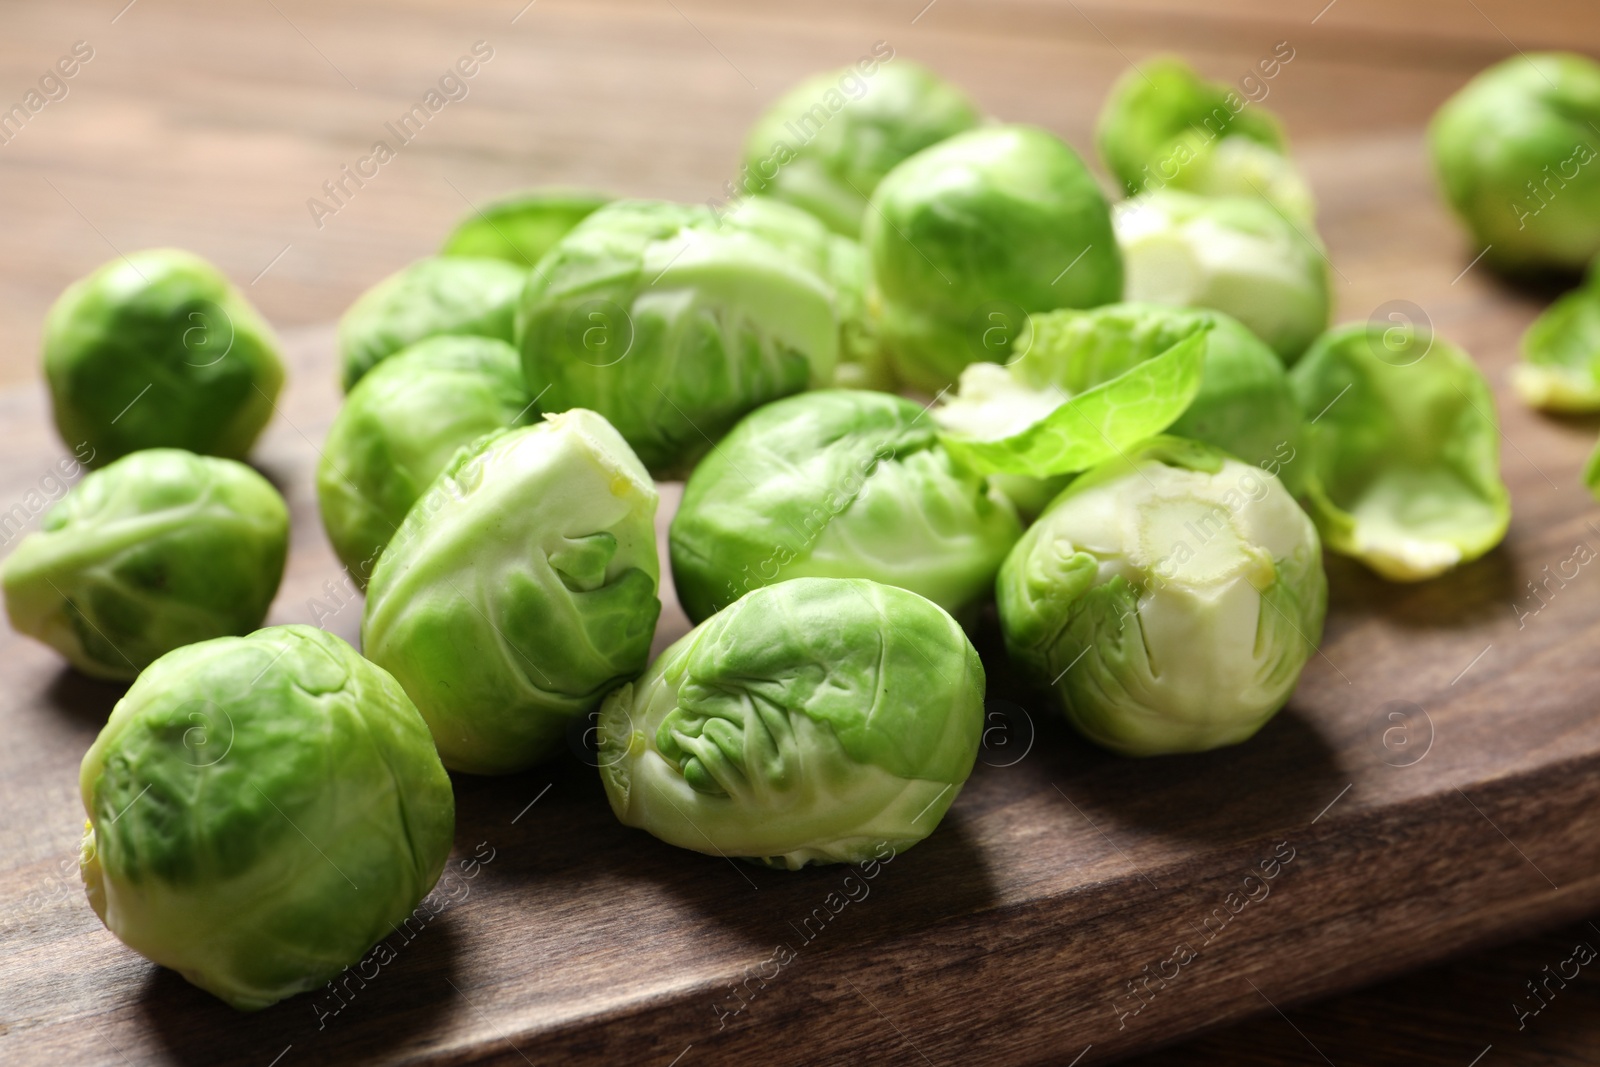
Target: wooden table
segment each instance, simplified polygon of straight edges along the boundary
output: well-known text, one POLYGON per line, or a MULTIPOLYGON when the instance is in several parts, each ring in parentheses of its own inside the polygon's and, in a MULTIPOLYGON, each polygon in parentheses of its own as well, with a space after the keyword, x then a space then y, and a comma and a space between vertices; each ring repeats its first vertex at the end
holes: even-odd
MULTIPOLYGON (((1505 467, 1517 509, 1506 547, 1443 582, 1390 586, 1336 559, 1328 636, 1290 707, 1252 744, 1182 760, 1120 761, 1079 744, 1034 698, 996 681, 997 734, 940 833, 883 869, 871 892, 806 940, 800 922, 837 890, 844 871, 766 872, 675 852, 612 821, 592 770, 575 759, 505 780, 458 778, 457 862, 493 854, 426 931, 340 1010, 310 995, 243 1017, 119 946, 87 910, 69 867, 81 823, 75 765, 119 692, 64 671, 50 652, 5 632, 0 643, 0 1063, 658 1062, 1100 1063, 1256 1016, 1141 1063, 1590 1064, 1600 1041, 1600 994, 1585 968, 1538 1011, 1527 992, 1585 941, 1600 947, 1600 773, 1600 604, 1587 571, 1520 627, 1525 585, 1583 541, 1600 547, 1600 518, 1576 478, 1597 426, 1533 416, 1501 392, 1505 467), (1406 749, 1374 738, 1370 723, 1395 700, 1418 706, 1406 749), (728 989, 786 941, 796 960, 739 1003, 728 989), (1224 901, 1277 855, 1271 895, 1232 914, 1224 901), (1199 954, 1166 983, 1137 984, 1191 941, 1199 954), (1523 941, 1427 971, 1415 969, 1522 936, 1523 941), (1387 985, 1295 1006, 1410 971, 1387 985)), ((716 194, 751 119, 790 82, 886 42, 959 80, 995 115, 1049 126, 1086 151, 1099 101, 1130 60, 1179 49, 1211 76, 1236 80, 1284 40, 1295 56, 1269 87, 1320 202, 1344 320, 1364 318, 1388 299, 1410 299, 1502 383, 1519 334, 1547 298, 1496 282, 1434 199, 1420 139, 1428 115, 1477 69, 1519 48, 1600 49, 1600 23, 1581 0, 1532 5, 1501 0, 1217 0, 1202 11, 1178 0, 1088 3, 844 0, 758 7, 733 0, 495 3, 110 0, 8 9, 0 60, 0 103, 17 99, 80 40, 95 54, 0 153, 0 385, 0 505, 23 501, 62 452, 45 420, 35 364, 40 318, 61 287, 121 251, 162 244, 189 247, 222 265, 284 332, 297 375, 257 458, 296 511, 295 553, 271 622, 311 621, 340 574, 315 524, 308 472, 335 401, 328 323, 367 285, 431 248, 468 205, 520 184, 560 181, 694 201, 716 194), (306 204, 478 40, 495 50, 469 89, 319 228, 306 204)), ((360 607, 346 606, 327 625, 353 638, 360 607)))

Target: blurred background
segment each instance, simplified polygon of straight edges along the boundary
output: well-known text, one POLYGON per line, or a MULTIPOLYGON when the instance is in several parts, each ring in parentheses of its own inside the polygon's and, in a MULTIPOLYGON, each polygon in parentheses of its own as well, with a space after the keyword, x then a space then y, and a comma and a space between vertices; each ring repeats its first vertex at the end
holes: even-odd
MULTIPOLYGON (((1320 203, 1319 225, 1337 269, 1338 321, 1365 317, 1383 301, 1427 292, 1435 324, 1479 354, 1511 352, 1537 301, 1489 321, 1480 284, 1452 283, 1474 254, 1433 194, 1422 146, 1423 127, 1438 105, 1478 70, 1514 52, 1563 47, 1600 55, 1595 0, 1212 0, 1081 0, 814 0, 807 4, 714 0, 101 0, 5 4, 0 42, 0 109, 40 87, 46 103, 0 133, 0 386, 42 391, 37 366, 42 316, 65 285, 118 254, 154 246, 188 247, 223 268, 282 332, 325 331, 358 293, 435 246, 470 206, 525 184, 567 184, 696 202, 721 195, 751 121, 801 76, 855 60, 879 40, 951 77, 993 115, 1053 129, 1093 163, 1092 124, 1109 85, 1133 63, 1162 52, 1180 52, 1206 76, 1235 82, 1283 41, 1294 55, 1260 100, 1285 120, 1294 152, 1320 203), (477 57, 477 73, 403 145, 388 130, 464 56, 477 57), (398 148, 376 175, 334 197, 327 190, 381 139, 398 148), (79 58, 74 76, 41 84, 64 55, 79 58), (1444 246, 1460 255, 1417 257, 1415 248, 1444 246), (1374 209, 1373 184, 1389 192, 1374 209)), ((1288 1009, 1136 1061, 1143 1064, 1595 1064, 1600 1053, 1600 984, 1587 974, 1565 986, 1532 1027, 1520 1028, 1513 1005, 1544 966, 1568 957, 1579 940, 1600 945, 1600 926, 1584 923, 1331 1001, 1288 1009)))

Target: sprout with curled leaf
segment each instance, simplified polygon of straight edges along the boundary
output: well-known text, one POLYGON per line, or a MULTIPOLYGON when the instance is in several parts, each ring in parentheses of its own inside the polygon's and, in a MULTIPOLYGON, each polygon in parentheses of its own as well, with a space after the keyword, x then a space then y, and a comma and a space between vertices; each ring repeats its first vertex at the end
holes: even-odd
POLYGON ((1025 534, 1004 563, 997 585, 999 616, 1009 654, 1027 678, 1054 694, 1073 726, 1091 740, 1121 754, 1139 756, 1207 750, 1249 739, 1285 704, 1320 637, 1326 608, 1326 581, 1315 527, 1277 479, 1208 445, 1173 437, 1158 437, 1077 477, 1025 534))
POLYGON ((1306 232, 1306 223, 1297 223, 1257 197, 1205 197, 1170 189, 1145 193, 1115 205, 1113 216, 1126 270, 1126 300, 1214 309, 1236 318, 1270 346, 1287 363, 1292 364, 1328 325, 1330 298, 1327 258, 1316 238, 1306 232))
POLYGON ((1573 53, 1524 53, 1520 53, 1480 73, 1441 107, 1428 128, 1434 168, 1448 202, 1471 231, 1486 261, 1509 271, 1581 270, 1600 250, 1600 62, 1573 53))
POLYGON ((1510 522, 1510 497, 1499 473, 1499 427, 1490 387, 1468 355, 1422 325, 1373 323, 1346 325, 1323 336, 1289 374, 1297 400, 1309 420, 1312 474, 1305 489, 1308 507, 1329 549, 1356 558, 1395 582, 1424 580, 1484 555, 1502 541, 1510 522))
POLYGON ((424 340, 383 361, 357 383, 338 412, 324 442, 317 470, 317 495, 321 520, 337 555, 358 585, 366 585, 379 555, 412 506, 461 447, 490 432, 530 422, 537 417, 523 379, 519 356, 506 342, 488 338, 443 336, 424 340))
POLYGON ((380 557, 369 585, 362 628, 364 653, 397 678, 427 721, 447 767, 489 775, 523 769, 558 750, 570 719, 594 708, 611 688, 645 668, 658 611, 659 563, 653 534, 657 495, 647 473, 614 428, 594 412, 573 408, 535 425, 492 433, 460 451, 409 512, 380 557))
POLYGON ((983 476, 951 456, 940 444, 937 426, 920 405, 890 394, 853 390, 828 390, 802 394, 761 407, 741 421, 690 476, 668 538, 676 590, 689 617, 698 622, 752 589, 803 576, 870 579, 911 590, 958 614, 989 597, 999 565, 1022 531, 1011 503, 983 476))
POLYGON ((439 335, 483 336, 509 342, 513 339, 514 310, 529 272, 498 258, 447 256, 419 260, 370 288, 355 301, 339 321, 338 338, 343 389, 348 393, 360 378, 381 361, 419 341, 439 335))
POLYGON ((722 225, 710 208, 650 201, 618 201, 591 214, 554 247, 529 281, 518 315, 517 336, 529 390, 547 411, 590 408, 609 420, 652 472, 664 476, 685 471, 741 416, 759 404, 831 381, 839 347, 833 287, 804 261, 749 229, 722 225))
POLYGON ((139 449, 171 447, 242 460, 270 417, 285 376, 274 333, 246 299, 213 265, 189 252, 160 248, 120 257, 70 286, 55 303, 45 321, 43 360, 56 424, 64 441, 79 451, 87 444, 89 465, 105 464, 139 449))
POLYGON ((973 768, 983 725, 984 669, 960 627, 938 605, 905 590, 857 579, 801 578, 758 589, 704 622, 664 652, 643 676, 608 696, 600 714, 601 776, 617 818, 678 847, 796 869, 808 863, 860 862, 885 843, 899 852, 923 839, 936 827, 973 768))
POLYGON ((1298 219, 1310 220, 1316 211, 1309 188, 1288 157, 1287 141, 1277 117, 1222 84, 1206 81, 1181 59, 1167 56, 1127 72, 1112 89, 1098 118, 1096 140, 1105 165, 1130 194, 1170 187, 1208 196, 1249 196, 1262 198, 1298 219))
POLYGON ((554 188, 537 188, 510 194, 474 210, 459 222, 440 249, 439 256, 489 258, 503 260, 525 269, 532 269, 549 249, 581 221, 613 199, 608 195, 587 190, 554 188))
POLYGON ((921 150, 979 125, 982 115, 964 93, 923 66, 903 59, 878 65, 864 76, 851 68, 814 75, 783 95, 752 127, 744 149, 744 183, 749 191, 806 209, 834 231, 852 238, 858 235, 870 197, 884 176, 897 164, 921 150), (842 90, 858 86, 847 98, 842 90))
POLYGON ((901 381, 933 394, 953 384, 964 367, 977 361, 1003 362, 1010 358, 1027 313, 1102 305, 1120 299, 1124 277, 1105 197, 1078 155, 1056 136, 1038 128, 1017 125, 985 127, 952 137, 907 159, 888 174, 875 192, 863 229, 879 336, 901 381))
POLYGON ((451 785, 421 717, 396 681, 338 638, 308 626, 284 626, 187 645, 153 662, 120 700, 82 762, 79 787, 88 821, 79 864, 90 904, 109 930, 127 946, 241 1010, 256 1010, 328 982, 404 919, 436 883, 451 848, 455 818, 451 785))
POLYGON ((978 470, 1006 476, 1005 490, 1030 498, 1043 481, 1087 469, 1162 431, 1213 444, 1274 474, 1295 480, 1302 421, 1279 358, 1241 324, 1221 313, 1144 304, 1118 304, 1086 311, 1059 311, 1030 316, 1019 356, 1006 366, 975 364, 964 371, 958 392, 932 412, 945 431, 945 447, 978 470))
POLYGON ((265 478, 239 462, 173 449, 147 449, 130 454, 87 477, 46 514, 41 530, 26 536, 0 567, 6 607, 13 626, 53 647, 86 674, 107 679, 131 679, 158 657, 180 646, 222 636, 248 633, 261 623, 278 588, 287 554, 289 515, 283 499, 265 478))

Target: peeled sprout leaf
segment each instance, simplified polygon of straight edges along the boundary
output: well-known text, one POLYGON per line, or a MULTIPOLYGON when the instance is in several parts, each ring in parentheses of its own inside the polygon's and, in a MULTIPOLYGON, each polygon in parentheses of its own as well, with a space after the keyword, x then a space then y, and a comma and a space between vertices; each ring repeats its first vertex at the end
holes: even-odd
POLYGON ((865 578, 909 589, 958 614, 991 596, 995 571, 1022 531, 1012 506, 985 478, 952 458, 940 444, 936 425, 921 406, 898 396, 862 390, 822 390, 774 402, 748 415, 691 474, 668 538, 677 592, 690 618, 701 621, 751 589, 798 577, 865 578))
POLYGON ((997 590, 1001 626, 1011 659, 1027 677, 1056 696, 1073 727, 1100 745, 1133 756, 1200 751, 1241 742, 1257 732, 1288 699, 1320 636, 1326 608, 1326 586, 1316 529, 1276 478, 1206 445, 1173 437, 1159 437, 1078 477, 1025 534, 1002 567, 997 590))
POLYGON ((1289 375, 1298 401, 1309 419, 1314 476, 1307 486, 1308 508, 1330 550, 1359 559, 1385 578, 1397 581, 1424 581, 1482 556, 1502 541, 1510 521, 1510 499, 1499 473, 1499 432, 1492 394, 1480 371, 1465 353, 1433 333, 1369 323, 1338 328, 1319 340, 1289 375))
POLYGON ((179 646, 218 637, 248 633, 260 625, 280 584, 287 552, 290 514, 280 494, 266 479, 244 464, 176 449, 147 449, 131 453, 88 476, 44 516, 42 529, 25 537, 0 567, 6 606, 13 627, 52 646, 84 673, 100 678, 130 680, 154 660, 179 646))
POLYGON ((800 578, 755 590, 699 626, 664 652, 643 676, 609 696, 600 714, 600 767, 608 798, 619 819, 674 845, 708 854, 749 858, 792 869, 811 863, 863 861, 884 844, 901 851, 933 832, 975 763, 983 720, 984 671, 976 652, 951 616, 917 594, 860 579, 800 578))
POLYGON ((396 681, 341 640, 310 626, 280 626, 185 646, 152 663, 117 704, 82 763, 79 786, 89 820, 79 862, 89 901, 108 929, 131 948, 241 1010, 257 1010, 331 980, 405 919, 438 880, 453 841, 454 805, 451 785, 422 720, 396 681))
POLYGON ((1584 412, 1600 410, 1600 268, 1592 268, 1585 286, 1560 298, 1533 323, 1522 338, 1522 360, 1512 368, 1511 383, 1524 402, 1536 408, 1564 412, 1584 412))
POLYGON ((574 408, 533 425, 494 433, 461 450, 412 508, 379 559, 368 592, 362 631, 365 654, 399 681, 427 721, 446 766, 471 773, 494 774, 521 770, 559 750, 570 719, 596 708, 608 690, 645 668, 658 612, 659 565, 653 532, 657 493, 645 470, 614 428, 594 412, 574 408))

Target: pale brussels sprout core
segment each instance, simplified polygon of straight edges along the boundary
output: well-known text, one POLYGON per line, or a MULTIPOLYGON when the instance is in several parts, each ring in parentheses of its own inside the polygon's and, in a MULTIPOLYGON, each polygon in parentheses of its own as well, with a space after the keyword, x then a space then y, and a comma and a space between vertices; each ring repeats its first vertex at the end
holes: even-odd
POLYGON ((521 770, 560 748, 569 719, 595 708, 609 689, 645 668, 658 611, 659 564, 654 538, 655 486, 625 442, 601 416, 574 408, 533 425, 489 435, 460 452, 414 506, 380 557, 367 593, 362 636, 365 654, 396 677, 427 720, 445 764, 454 770, 490 774, 521 770))
POLYGON ((642 677, 610 694, 600 712, 600 771, 617 818, 678 847, 796 869, 808 863, 860 862, 885 843, 900 851, 925 838, 937 826, 974 767, 983 723, 984 670, 977 654, 954 619, 928 600, 898 588, 856 579, 801 578, 756 590, 702 624, 665 651, 642 677))
POLYGON ((15 628, 50 645, 86 674, 109 679, 129 680, 164 653, 195 641, 247 633, 260 625, 278 588, 286 560, 290 516, 282 497, 265 478, 241 463, 170 448, 137 451, 91 474, 46 514, 41 530, 25 537, 0 567, 7 612, 15 628))
POLYGON ((1205 197, 1173 190, 1161 190, 1140 195, 1115 205, 1113 217, 1126 271, 1126 300, 1214 309, 1236 318, 1291 364, 1328 325, 1330 298, 1327 262, 1320 246, 1301 227, 1258 197, 1205 197))
POLYGON ((866 306, 867 264, 864 251, 856 240, 834 233, 807 212, 770 197, 751 197, 721 216, 723 224, 750 231, 797 257, 832 288, 839 333, 838 355, 832 384, 844 387, 892 390, 894 382, 866 306))
POLYGON ((1317 534, 1311 522, 1278 480, 1207 445, 1172 437, 1160 437, 1077 478, 1024 535, 1003 566, 997 586, 1000 623, 1011 659, 1029 679, 1055 694, 1072 725, 1090 740, 1127 756, 1201 751, 1240 742, 1255 734, 1287 701, 1321 634, 1328 596, 1317 534))
POLYGON ((933 394, 955 382, 963 367, 979 361, 1004 362, 1011 357, 1027 313, 1102 305, 1120 299, 1124 276, 1105 197, 1075 151, 1051 133, 1028 126, 992 126, 960 134, 912 156, 889 173, 877 189, 862 227, 873 286, 871 295, 881 339, 902 382, 933 394))
POLYGON ((188 252, 159 248, 117 258, 67 288, 53 306, 44 324, 43 363, 51 394, 55 422, 64 441, 94 467, 141 449, 171 447, 237 459, 244 457, 269 419, 285 376, 274 333, 243 295, 212 264, 188 252))
POLYGON ((1302 410, 1311 418, 1309 447, 1314 469, 1307 486, 1308 508, 1330 550, 1357 558, 1384 577, 1398 581, 1424 580, 1482 556, 1502 541, 1510 521, 1510 499, 1499 473, 1499 431, 1493 396, 1480 371, 1465 353, 1430 332, 1366 323, 1333 329, 1316 343, 1289 376, 1302 410))
POLYGON ((1521 341, 1522 360, 1512 367, 1511 384, 1528 405, 1550 411, 1585 412, 1600 410, 1600 268, 1592 267, 1584 286, 1559 298, 1528 328, 1521 341))
POLYGON ((370 288, 355 301, 340 320, 338 334, 343 389, 348 393, 360 378, 382 360, 419 341, 439 335, 483 336, 511 342, 515 308, 529 271, 496 258, 447 256, 419 260, 370 288))
POLYGON ((810 212, 833 230, 850 237, 857 236, 869 198, 883 177, 896 165, 922 149, 979 125, 983 117, 965 94, 923 66, 907 60, 893 60, 893 52, 881 65, 865 60, 873 69, 865 73, 851 68, 815 75, 788 92, 757 121, 745 142, 742 184, 751 192, 785 201, 810 212))
POLYGON ((1581 270, 1600 250, 1600 107, 1600 64, 1589 58, 1571 53, 1538 53, 1512 57, 1479 74, 1441 107, 1430 125, 1429 138, 1435 170, 1448 202, 1467 225, 1488 261, 1507 270, 1581 270))
POLYGON ((1308 186, 1287 157, 1288 145, 1277 117, 1224 84, 1205 81, 1181 59, 1170 57, 1153 61, 1125 74, 1113 88, 1098 118, 1096 140, 1104 163, 1130 195, 1169 187, 1209 196, 1247 196, 1261 198, 1300 219, 1310 220, 1316 210, 1308 186))
POLYGON ((586 190, 553 188, 528 190, 508 195, 475 210, 462 220, 447 238, 438 255, 448 257, 474 257, 500 259, 526 269, 532 269, 547 251, 583 219, 613 199, 609 195, 586 190))
POLYGON ((1302 435, 1302 420, 1280 359, 1244 326, 1220 312, 1130 303, 1082 311, 1057 311, 1031 316, 1021 355, 1004 367, 978 363, 965 370, 958 393, 933 410, 934 419, 946 430, 946 447, 982 470, 1010 475, 1001 488, 1027 503, 1026 478, 1047 479, 1091 467, 1161 430, 1213 444, 1296 485, 1305 464, 1295 467, 1302 435))
POLYGON ((747 229, 723 224, 708 207, 645 201, 619 201, 594 212, 556 245, 530 279, 518 316, 517 336, 529 389, 545 410, 587 407, 608 418, 653 473, 682 473, 745 413, 762 403, 831 381, 839 347, 833 287, 802 258, 747 229))
POLYGON ((79 862, 90 905, 122 943, 241 1010, 255 1010, 321 985, 358 960, 408 914, 436 883, 451 847, 455 819, 451 785, 420 716, 395 680, 333 636, 309 626, 284 626, 189 645, 153 662, 120 700, 81 765, 81 795, 88 822, 79 862))
POLYGON ((696 469, 688 481, 669 538, 675 587, 689 617, 699 622, 752 589, 803 576, 871 579, 917 592, 952 612, 960 612, 992 594, 994 574, 1022 531, 1011 503, 981 476, 953 459, 938 442, 937 426, 918 404, 889 394, 849 389, 806 393, 767 405, 746 417, 696 469))
POLYGON ((383 361, 355 385, 333 421, 317 467, 317 494, 322 523, 341 561, 358 585, 366 585, 377 558, 410 509, 459 448, 488 433, 533 421, 537 416, 525 386, 518 354, 505 342, 487 338, 445 336, 427 339, 383 361))

